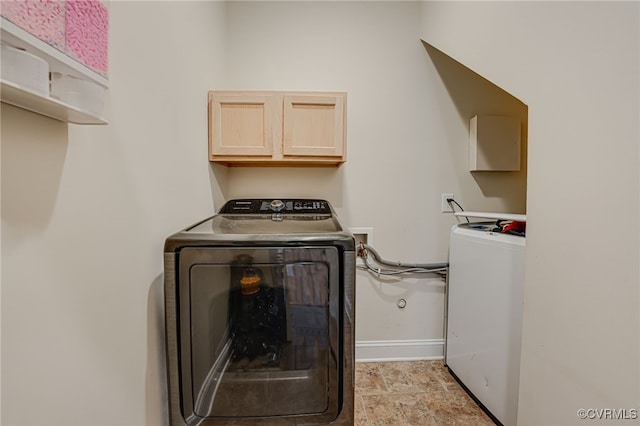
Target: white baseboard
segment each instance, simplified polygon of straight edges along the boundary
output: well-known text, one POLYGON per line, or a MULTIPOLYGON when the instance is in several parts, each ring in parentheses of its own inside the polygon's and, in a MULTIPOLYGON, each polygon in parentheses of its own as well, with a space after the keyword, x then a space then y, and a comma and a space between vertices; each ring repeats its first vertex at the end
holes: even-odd
POLYGON ((425 340, 378 341, 357 341, 355 350, 356 362, 406 361, 417 360, 438 360, 444 358, 444 339, 429 339, 425 340))

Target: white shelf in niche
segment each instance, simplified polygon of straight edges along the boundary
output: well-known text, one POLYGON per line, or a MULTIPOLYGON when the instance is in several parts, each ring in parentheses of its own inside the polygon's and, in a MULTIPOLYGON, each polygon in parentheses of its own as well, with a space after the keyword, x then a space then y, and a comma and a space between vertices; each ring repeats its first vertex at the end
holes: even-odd
MULTIPOLYGON (((95 83, 108 89, 108 79, 39 39, 6 19, 0 17, 0 40, 8 45, 22 49, 48 62, 50 71, 68 75, 95 83)), ((77 124, 108 124, 104 118, 91 112, 82 110, 53 98, 37 93, 8 81, 0 80, 1 84, 0 97, 3 102, 43 115, 62 121, 77 124)))

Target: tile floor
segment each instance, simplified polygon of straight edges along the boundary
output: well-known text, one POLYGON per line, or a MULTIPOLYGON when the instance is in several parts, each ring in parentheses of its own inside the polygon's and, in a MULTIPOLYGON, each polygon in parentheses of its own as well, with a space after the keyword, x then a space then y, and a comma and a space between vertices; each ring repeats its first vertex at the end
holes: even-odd
POLYGON ((490 426, 495 425, 451 376, 442 361, 412 361, 408 362, 356 363, 355 426, 377 426, 381 425, 404 426, 414 425, 419 426, 464 425, 490 426))

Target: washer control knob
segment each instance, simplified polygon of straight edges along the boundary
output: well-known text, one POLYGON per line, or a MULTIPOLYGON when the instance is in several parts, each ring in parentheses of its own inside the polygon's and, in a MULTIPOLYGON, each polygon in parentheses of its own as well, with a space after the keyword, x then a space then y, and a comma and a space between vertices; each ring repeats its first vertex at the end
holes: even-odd
POLYGON ((285 205, 283 201, 279 200, 273 200, 272 202, 271 200, 270 206, 271 210, 275 212, 278 212, 284 209, 285 205))

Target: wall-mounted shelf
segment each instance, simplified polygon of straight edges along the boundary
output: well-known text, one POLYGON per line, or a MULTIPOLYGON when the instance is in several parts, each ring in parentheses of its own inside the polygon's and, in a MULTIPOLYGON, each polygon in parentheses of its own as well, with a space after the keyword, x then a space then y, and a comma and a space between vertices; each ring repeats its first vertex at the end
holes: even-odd
MULTIPOLYGON (((22 49, 48 62, 50 71, 68 75, 95 83, 103 87, 108 88, 108 79, 39 39, 6 19, 0 17, 0 40, 8 45, 22 49)), ((37 93, 8 81, 1 81, 0 92, 1 101, 36 113, 62 121, 78 124, 108 124, 105 119, 90 112, 82 110, 53 98, 37 93)))
POLYGON ((65 122, 77 124, 108 124, 108 122, 103 118, 82 110, 53 98, 43 96, 40 94, 6 81, 0 80, 0 95, 2 102, 6 103, 52 118, 65 122))

